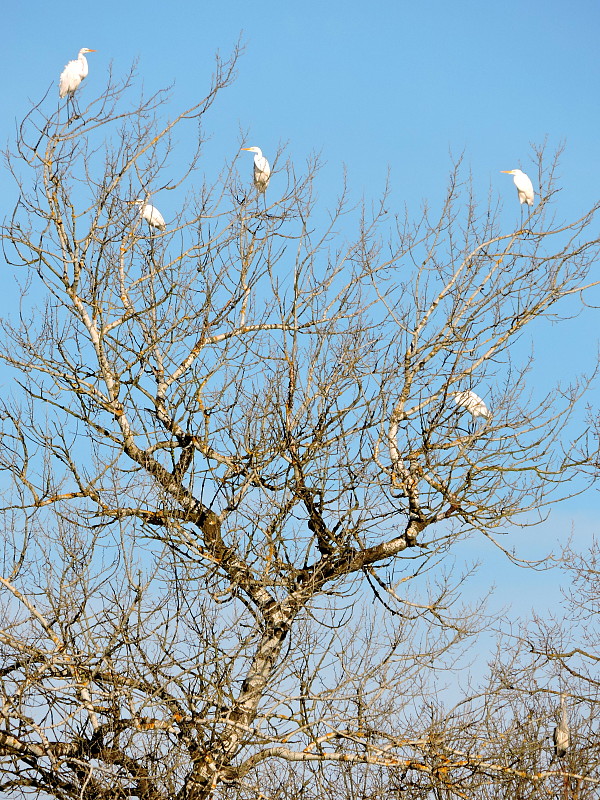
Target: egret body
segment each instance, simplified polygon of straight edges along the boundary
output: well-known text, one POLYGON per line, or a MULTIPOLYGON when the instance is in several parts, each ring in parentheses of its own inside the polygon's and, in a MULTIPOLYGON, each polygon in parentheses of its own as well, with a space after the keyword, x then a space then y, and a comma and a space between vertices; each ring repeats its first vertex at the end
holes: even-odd
POLYGON ((262 154, 260 147, 252 146, 254 147, 242 148, 240 149, 254 153, 254 185, 260 193, 264 193, 268 185, 271 172, 270 166, 268 161, 262 154))
POLYGON ((566 694, 561 692, 561 717, 559 723, 555 728, 553 734, 553 738, 555 754, 558 758, 562 758, 567 754, 570 744, 570 734, 567 716, 566 702, 566 694))
POLYGON ((526 204, 532 206, 534 202, 534 192, 532 183, 529 177, 520 168, 508 171, 502 170, 502 173, 513 175, 513 180, 518 192, 518 197, 521 205, 526 204))
POLYGON ((88 63, 85 54, 91 52, 95 52, 95 50, 87 48, 82 48, 79 52, 77 59, 69 61, 61 74, 59 82, 59 92, 60 98, 64 98, 68 94, 73 94, 88 74, 88 63))
POLYGON ((138 199, 130 202, 139 206, 141 215, 150 227, 162 231, 166 231, 166 224, 162 215, 156 207, 142 200, 138 199))
POLYGON ((485 418, 489 417, 489 412, 484 402, 477 394, 470 390, 459 392, 453 394, 454 403, 458 406, 466 409, 472 415, 473 419, 480 417, 485 418))

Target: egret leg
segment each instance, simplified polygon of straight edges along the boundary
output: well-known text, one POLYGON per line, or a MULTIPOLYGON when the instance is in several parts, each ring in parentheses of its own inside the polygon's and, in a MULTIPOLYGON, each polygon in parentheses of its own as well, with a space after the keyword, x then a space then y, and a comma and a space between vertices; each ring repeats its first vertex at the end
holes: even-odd
MULTIPOLYGON (((528 224, 531 217, 531 213, 530 206, 527 205, 527 220, 528 224)), ((522 231, 525 233, 523 234, 528 235, 532 235, 532 231, 530 227, 528 227, 522 231)))
POLYGON ((67 125, 81 116, 77 107, 74 94, 70 93, 67 96, 66 106, 67 110, 67 125))

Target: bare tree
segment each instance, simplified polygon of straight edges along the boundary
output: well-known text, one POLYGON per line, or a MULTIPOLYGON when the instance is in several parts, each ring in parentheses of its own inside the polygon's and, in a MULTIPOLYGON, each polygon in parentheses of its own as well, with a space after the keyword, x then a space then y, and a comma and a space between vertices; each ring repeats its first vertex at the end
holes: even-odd
MULTIPOLYGON (((590 800, 597 797, 600 784, 600 748, 597 735, 600 709, 597 676, 597 648, 590 643, 598 639, 597 619, 583 610, 598 603, 597 582, 592 576, 595 570, 593 553, 585 568, 583 556, 575 556, 571 550, 568 570, 577 569, 574 593, 557 594, 554 613, 548 612, 506 634, 499 640, 497 657, 493 663, 488 683, 483 688, 479 698, 471 697, 467 706, 462 703, 450 710, 450 714, 458 716, 466 734, 458 747, 465 754, 464 769, 479 765, 465 781, 456 784, 457 770, 451 775, 452 789, 458 796, 467 786, 472 795, 492 800, 535 800, 550 796, 566 800, 590 800), (570 731, 570 743, 566 750, 558 751, 553 742, 553 731, 566 717, 570 731)), ((447 713, 444 719, 444 747, 455 741, 457 726, 447 713)))
POLYGON ((473 533, 491 537, 569 492, 568 481, 580 461, 564 427, 585 385, 566 387, 532 401, 525 382, 530 361, 513 355, 514 344, 527 326, 591 287, 588 272, 598 252, 594 207, 579 220, 557 223, 553 169, 538 152, 541 199, 522 230, 504 231, 495 204, 479 209, 456 164, 441 212, 389 220, 387 194, 373 207, 353 208, 346 190, 328 217, 318 206, 314 190, 318 162, 301 169, 278 156, 265 198, 256 196, 245 160, 240 178, 235 155, 215 176, 203 165, 205 116, 232 78, 238 54, 218 64, 206 98, 165 124, 166 94, 135 100, 133 75, 84 107, 48 112, 46 100, 28 114, 7 164, 19 186, 19 201, 3 232, 6 259, 25 276, 20 311, 3 323, 2 356, 18 387, 2 404, 3 560, 1 787, 6 796, 40 792, 60 798, 203 799, 214 793, 295 795, 326 781, 331 793, 372 791, 385 776, 412 797, 462 797, 495 771, 493 747, 478 757, 480 728, 430 705, 438 677, 453 667, 478 625, 478 613, 459 604, 463 575, 452 568, 452 546, 473 533), (168 189, 181 209, 162 229, 147 227, 134 200, 160 205, 168 189), (473 388, 484 397, 491 414, 473 421, 454 395, 473 388), (192 141, 185 163, 180 149, 192 141))

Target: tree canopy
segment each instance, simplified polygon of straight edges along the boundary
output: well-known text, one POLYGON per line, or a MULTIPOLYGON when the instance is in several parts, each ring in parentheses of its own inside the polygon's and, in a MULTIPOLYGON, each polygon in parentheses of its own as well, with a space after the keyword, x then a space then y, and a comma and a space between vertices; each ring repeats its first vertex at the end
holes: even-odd
MULTIPOLYGON (((442 209, 423 208, 417 218, 392 208, 389 194, 357 207, 346 187, 327 215, 318 202, 319 160, 299 166, 283 151, 269 155, 274 175, 264 195, 252 186, 251 164, 234 152, 213 176, 203 163, 205 119, 232 78, 239 53, 219 62, 205 98, 167 121, 166 93, 139 97, 134 72, 87 103, 77 93, 54 112, 44 100, 24 120, 7 163, 19 189, 19 201, 3 229, 4 253, 23 286, 21 307, 2 323, 1 358, 16 384, 1 401, 4 547, 2 576, 0 786, 6 796, 204 800, 209 797, 309 797, 534 798, 574 787, 582 799, 598 792, 600 751, 593 737, 598 682, 582 666, 568 700, 586 708, 565 761, 553 758, 550 742, 559 696, 539 683, 537 675, 568 674, 573 663, 561 649, 559 623, 500 644, 486 684, 453 699, 444 691, 470 642, 490 620, 461 601, 461 586, 469 575, 453 567, 453 548, 466 537, 485 536, 515 561, 520 555, 498 537, 573 491, 571 478, 594 470, 592 439, 568 423, 588 381, 540 395, 526 385, 531 358, 515 345, 532 324, 560 313, 564 303, 584 303, 598 254, 597 205, 576 220, 559 221, 554 159, 537 150, 538 200, 517 229, 505 230, 497 200, 476 202, 460 162, 453 167, 442 209), (159 207, 167 191, 176 194, 180 211, 163 226, 147 225, 137 200, 159 207), (475 391, 490 413, 474 417, 456 393, 475 391)), ((579 575, 597 606, 596 574, 582 559, 579 575)), ((577 658, 594 662, 597 634, 577 658)))

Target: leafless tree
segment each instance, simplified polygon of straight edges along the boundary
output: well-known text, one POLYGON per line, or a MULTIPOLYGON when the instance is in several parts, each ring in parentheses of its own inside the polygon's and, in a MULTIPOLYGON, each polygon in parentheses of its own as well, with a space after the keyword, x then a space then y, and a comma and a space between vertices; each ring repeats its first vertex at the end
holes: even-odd
MULTIPOLYGON (((451 776, 451 789, 458 795, 467 788, 467 795, 493 800, 535 800, 550 796, 564 800, 591 800, 597 796, 600 785, 600 745, 598 741, 598 725, 600 721, 600 699, 597 675, 598 649, 598 549, 595 543, 589 553, 578 553, 570 546, 565 548, 563 565, 572 581, 561 579, 555 566, 556 585, 573 588, 558 590, 552 609, 505 633, 499 641, 497 656, 492 665, 488 683, 482 688, 480 697, 471 696, 467 707, 461 702, 449 712, 459 716, 466 734, 458 748, 466 757, 462 767, 467 770, 478 762, 480 768, 459 785, 456 781, 456 768, 451 776), (570 734, 570 744, 564 756, 555 754, 553 731, 563 718, 563 698, 570 734)), ((445 735, 441 738, 446 748, 457 728, 447 714, 442 725, 445 735)))
POLYGON ((515 343, 530 323, 549 317, 592 287, 588 274, 598 252, 595 206, 575 221, 559 222, 553 170, 539 151, 540 200, 521 231, 502 228, 496 200, 480 207, 456 164, 440 212, 391 216, 388 193, 374 206, 355 207, 346 189, 328 216, 316 201, 317 159, 302 168, 277 154, 267 195, 257 198, 246 159, 239 175, 235 153, 214 175, 204 161, 206 116, 235 73, 237 54, 218 64, 208 93, 197 105, 164 122, 171 101, 163 93, 137 99, 133 74, 84 106, 85 91, 70 109, 46 99, 29 113, 6 160, 19 188, 18 204, 3 230, 4 252, 24 287, 20 307, 3 325, 2 359, 17 383, 2 404, 3 531, 0 786, 6 797, 41 793, 59 798, 126 798, 198 800, 211 796, 294 796, 315 791, 373 793, 388 780, 400 797, 458 797, 513 766, 497 763, 490 732, 476 717, 445 712, 432 700, 479 624, 478 613, 460 605, 463 574, 452 565, 452 548, 465 536, 484 535, 514 557, 495 536, 569 492, 568 481, 583 455, 564 427, 585 383, 532 397, 526 383, 529 359, 515 353, 515 343), (159 203, 169 190, 181 211, 162 230, 147 227, 132 199, 159 203), (484 397, 491 415, 472 421, 453 393, 473 388, 484 397))

